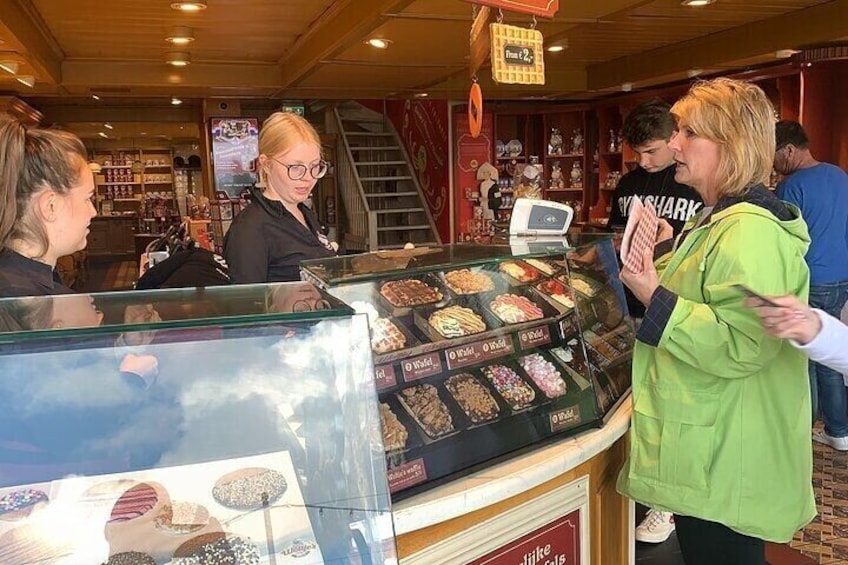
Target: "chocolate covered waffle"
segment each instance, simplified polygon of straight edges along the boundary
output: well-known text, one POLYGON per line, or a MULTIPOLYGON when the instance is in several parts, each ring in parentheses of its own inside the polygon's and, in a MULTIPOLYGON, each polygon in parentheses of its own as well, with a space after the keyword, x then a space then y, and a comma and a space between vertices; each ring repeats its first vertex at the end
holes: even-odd
POLYGON ((497 297, 489 303, 489 307, 495 315, 507 324, 526 322, 543 318, 544 314, 541 308, 540 308, 526 297, 512 294, 505 294, 497 297))
POLYGON ((482 332, 486 330, 486 326, 481 316, 480 316, 468 308, 459 306, 452 306, 433 312, 428 319, 429 324, 444 337, 449 338, 465 336, 482 332))
POLYGON ((371 347, 373 352, 377 354, 382 354, 401 349, 406 345, 406 337, 389 318, 378 318, 371 323, 371 347))
POLYGON ((552 399, 567 393, 567 386, 560 373, 552 363, 548 361, 540 354, 536 353, 520 358, 519 363, 522 368, 538 387, 547 397, 552 399))
POLYGON ((381 295, 389 302, 396 307, 406 307, 434 303, 440 301, 443 297, 442 293, 437 289, 432 287, 417 279, 401 279, 403 280, 389 281, 383 284, 380 290, 381 295))
POLYGON ((454 431, 454 427, 451 415, 448 409, 441 400, 435 387, 427 384, 407 388, 399 393, 398 397, 425 433, 430 437, 435 439, 454 431))
POLYGON ((474 294, 494 289, 494 282, 488 274, 480 271, 472 271, 468 269, 462 269, 445 273, 445 280, 448 287, 457 294, 467 295, 468 294, 474 294))
POLYGON ((385 451, 392 451, 405 448, 408 437, 408 432, 398 418, 387 404, 381 402, 380 407, 381 427, 385 451))
POLYGON ((444 383, 447 389, 471 421, 476 424, 492 420, 498 416, 500 409, 497 403, 487 388, 483 385, 473 376, 467 373, 462 373, 451 377, 444 383))

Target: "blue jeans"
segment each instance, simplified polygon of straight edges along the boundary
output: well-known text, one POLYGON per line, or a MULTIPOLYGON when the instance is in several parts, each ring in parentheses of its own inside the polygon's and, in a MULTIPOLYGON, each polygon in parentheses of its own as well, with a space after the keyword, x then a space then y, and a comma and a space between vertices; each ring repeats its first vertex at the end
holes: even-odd
MULTIPOLYGON (((843 437, 848 436, 848 398, 842 374, 818 363, 810 362, 810 378, 813 415, 814 420, 820 408, 826 433, 833 437, 843 437)), ((839 319, 843 307, 848 299, 848 280, 843 282, 814 286, 810 288, 809 302, 811 306, 822 310, 839 319)))

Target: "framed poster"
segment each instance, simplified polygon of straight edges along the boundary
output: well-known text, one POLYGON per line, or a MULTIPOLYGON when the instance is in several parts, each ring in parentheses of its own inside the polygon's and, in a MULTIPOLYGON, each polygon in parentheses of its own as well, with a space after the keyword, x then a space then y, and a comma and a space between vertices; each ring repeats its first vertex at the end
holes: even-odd
POLYGON ((257 170, 257 160, 259 155, 258 142, 259 127, 257 118, 212 118, 210 122, 211 132, 212 157, 214 168, 214 192, 223 191, 236 200, 243 190, 254 185, 258 179, 257 170))

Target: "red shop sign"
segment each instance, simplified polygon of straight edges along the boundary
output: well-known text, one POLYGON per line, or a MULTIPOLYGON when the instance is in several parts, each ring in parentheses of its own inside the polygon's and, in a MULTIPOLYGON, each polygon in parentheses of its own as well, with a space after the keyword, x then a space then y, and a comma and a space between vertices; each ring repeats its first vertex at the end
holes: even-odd
POLYGON ((464 0, 473 3, 483 5, 510 11, 536 15, 543 17, 552 18, 559 8, 559 0, 464 0))
POLYGON ((560 518, 469 563, 468 565, 580 565, 580 510, 578 509, 560 518))

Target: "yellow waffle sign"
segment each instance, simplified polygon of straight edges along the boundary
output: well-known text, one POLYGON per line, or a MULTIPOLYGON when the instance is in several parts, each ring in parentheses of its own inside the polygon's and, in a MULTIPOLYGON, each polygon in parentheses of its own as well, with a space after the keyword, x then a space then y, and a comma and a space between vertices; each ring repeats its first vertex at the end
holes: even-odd
POLYGON ((545 85, 545 78, 543 48, 543 36, 539 30, 525 28, 497 23, 490 24, 492 71, 493 80, 498 83, 506 84, 545 85))

